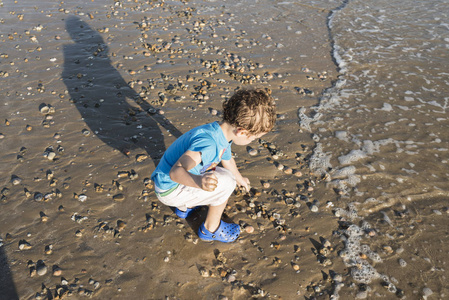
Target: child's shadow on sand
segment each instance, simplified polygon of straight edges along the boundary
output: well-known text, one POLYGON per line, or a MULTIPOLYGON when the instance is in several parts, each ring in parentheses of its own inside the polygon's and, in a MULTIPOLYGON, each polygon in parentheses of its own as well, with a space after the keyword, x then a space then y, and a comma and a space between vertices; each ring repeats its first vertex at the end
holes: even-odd
POLYGON ((156 165, 166 149, 160 125, 176 137, 180 136, 181 132, 163 116, 158 114, 150 115, 146 113, 150 108, 154 109, 151 105, 141 99, 138 93, 132 89, 117 70, 111 65, 111 61, 108 56, 108 48, 100 34, 79 18, 71 15, 66 21, 66 29, 75 43, 64 46, 64 68, 62 77, 72 100, 75 104, 86 124, 94 134, 109 146, 122 152, 126 149, 130 150, 138 148, 144 149, 156 165), (144 110, 134 116, 130 116, 129 111, 137 106, 144 110), (130 105, 127 100, 135 105, 130 105))

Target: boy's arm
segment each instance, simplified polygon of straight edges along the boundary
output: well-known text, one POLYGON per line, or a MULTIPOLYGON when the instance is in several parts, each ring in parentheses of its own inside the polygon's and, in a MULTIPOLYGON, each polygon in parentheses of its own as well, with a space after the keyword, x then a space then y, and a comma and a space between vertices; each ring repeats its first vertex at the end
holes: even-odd
POLYGON ((248 178, 242 176, 237 167, 234 158, 229 159, 231 160, 222 160, 221 162, 224 168, 225 168, 232 172, 236 179, 236 181, 239 186, 243 186, 246 190, 248 193, 250 190, 250 182, 248 178))
POLYGON ((208 191, 213 191, 217 186, 218 182, 216 176, 212 173, 207 173, 203 175, 195 175, 188 172, 190 170, 200 163, 202 159, 201 156, 201 152, 196 152, 188 150, 183 154, 173 166, 170 171, 169 175, 172 180, 183 185, 184 185, 201 189, 208 191))

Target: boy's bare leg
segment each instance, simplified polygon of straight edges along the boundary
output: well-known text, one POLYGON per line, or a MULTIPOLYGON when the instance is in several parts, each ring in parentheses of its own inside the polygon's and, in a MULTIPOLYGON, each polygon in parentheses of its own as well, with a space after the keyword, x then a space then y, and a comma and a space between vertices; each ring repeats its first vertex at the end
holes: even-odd
POLYGON ((221 217, 225 208, 227 204, 227 201, 222 204, 218 206, 209 206, 207 216, 204 225, 207 230, 212 233, 216 231, 217 230, 219 226, 221 221, 221 217))

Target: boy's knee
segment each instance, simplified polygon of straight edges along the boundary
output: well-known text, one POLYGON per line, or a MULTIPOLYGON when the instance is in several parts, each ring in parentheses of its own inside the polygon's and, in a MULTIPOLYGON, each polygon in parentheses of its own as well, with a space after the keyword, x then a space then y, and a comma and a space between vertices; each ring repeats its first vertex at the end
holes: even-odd
POLYGON ((232 172, 226 169, 223 168, 219 170, 220 176, 220 177, 218 180, 220 184, 222 184, 225 189, 233 191, 235 189, 236 185, 236 180, 232 172))

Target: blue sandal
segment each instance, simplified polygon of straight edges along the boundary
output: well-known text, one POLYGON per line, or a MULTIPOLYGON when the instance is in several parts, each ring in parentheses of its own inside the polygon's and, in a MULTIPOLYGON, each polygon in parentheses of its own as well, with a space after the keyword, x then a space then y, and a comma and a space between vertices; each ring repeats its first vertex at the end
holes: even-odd
POLYGON ((231 223, 227 223, 222 220, 216 232, 210 233, 205 227, 203 222, 198 231, 198 237, 204 241, 214 241, 214 240, 227 243, 235 241, 239 237, 240 233, 240 226, 236 224, 231 223))
POLYGON ((199 206, 198 206, 191 208, 187 208, 187 210, 186 211, 182 211, 177 208, 175 208, 175 214, 179 217, 183 219, 187 218, 192 212, 201 207, 199 206))

